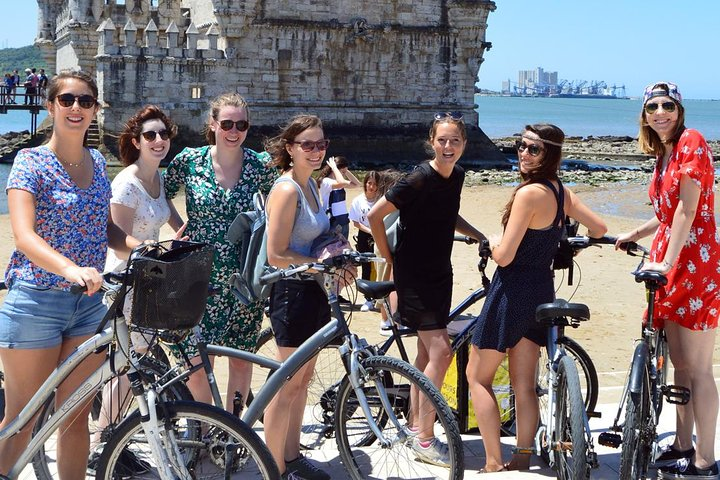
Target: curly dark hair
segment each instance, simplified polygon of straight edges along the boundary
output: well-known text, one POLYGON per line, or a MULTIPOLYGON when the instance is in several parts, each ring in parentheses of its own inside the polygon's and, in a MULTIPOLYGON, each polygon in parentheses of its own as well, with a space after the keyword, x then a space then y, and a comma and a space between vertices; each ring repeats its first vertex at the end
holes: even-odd
POLYGON ((120 160, 124 166, 128 166, 134 163, 139 157, 139 149, 133 144, 133 140, 139 140, 142 130, 143 125, 146 121, 158 119, 163 123, 170 134, 170 138, 174 138, 177 133, 177 127, 171 119, 156 105, 146 105, 129 118, 118 140, 120 160))

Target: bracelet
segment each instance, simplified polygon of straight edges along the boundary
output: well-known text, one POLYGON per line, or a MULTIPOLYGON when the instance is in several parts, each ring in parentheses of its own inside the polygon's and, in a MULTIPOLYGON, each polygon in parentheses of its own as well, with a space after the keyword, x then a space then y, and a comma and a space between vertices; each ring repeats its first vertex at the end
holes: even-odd
POLYGON ((670 269, 674 266, 673 265, 665 260, 664 259, 661 263, 663 266, 669 269, 670 269))

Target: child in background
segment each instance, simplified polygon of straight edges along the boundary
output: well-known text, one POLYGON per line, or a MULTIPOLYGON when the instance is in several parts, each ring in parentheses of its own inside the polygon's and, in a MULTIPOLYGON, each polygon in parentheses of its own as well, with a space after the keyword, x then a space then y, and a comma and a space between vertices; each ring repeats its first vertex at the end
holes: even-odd
MULTIPOLYGON (((378 198, 384 196, 387 191, 402 177, 403 173, 396 169, 387 169, 379 172, 378 193, 378 198)), ((397 239, 397 229, 399 221, 399 211, 393 211, 383 219, 391 253, 394 253, 397 239)), ((389 336, 391 327, 391 317, 397 310, 397 296, 396 292, 391 292, 389 296, 389 300, 391 312, 387 312, 381 305, 381 310, 380 333, 385 336, 389 336)), ((385 263, 379 263, 374 265, 377 271, 377 281, 393 281, 392 266, 385 263)), ((374 249, 376 255, 380 255, 376 245, 374 249)))
MULTIPOLYGON (((379 196, 378 195, 379 174, 375 171, 369 171, 366 175, 363 183, 364 187, 364 194, 359 195, 353 200, 349 214, 349 218, 358 230, 358 234, 356 238, 356 247, 358 252, 373 252, 374 248, 374 242, 367 217, 368 213, 379 196)), ((371 280, 371 264, 367 263, 363 263, 361 277, 366 280, 371 280)), ((366 297, 366 301, 361 307, 361 311, 364 312, 375 310, 373 301, 366 297)))
POLYGON ((316 179, 322 203, 322 207, 326 210, 330 218, 330 225, 331 229, 338 229, 346 239, 349 238, 349 222, 345 189, 351 189, 360 187, 361 183, 348 168, 348 162, 346 158, 342 156, 337 156, 328 158, 326 165, 321 168, 316 179))

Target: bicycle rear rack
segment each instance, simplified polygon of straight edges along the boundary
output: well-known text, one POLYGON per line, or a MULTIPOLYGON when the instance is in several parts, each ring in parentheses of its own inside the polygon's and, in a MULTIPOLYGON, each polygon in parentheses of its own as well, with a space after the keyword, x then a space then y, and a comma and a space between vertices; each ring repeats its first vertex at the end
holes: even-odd
POLYGON ((661 391, 662 395, 666 397, 667 402, 671 404, 681 405, 685 405, 689 402, 691 393, 687 387, 675 385, 664 385, 661 391))

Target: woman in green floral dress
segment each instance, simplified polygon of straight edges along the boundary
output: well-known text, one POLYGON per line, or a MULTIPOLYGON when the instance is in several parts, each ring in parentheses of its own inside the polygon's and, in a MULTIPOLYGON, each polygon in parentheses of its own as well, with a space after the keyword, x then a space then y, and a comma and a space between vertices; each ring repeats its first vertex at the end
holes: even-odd
MULTIPOLYGON (((276 170, 266 165, 270 157, 242 146, 249 127, 249 113, 246 101, 238 93, 228 93, 211 100, 206 133, 209 145, 197 148, 186 148, 171 161, 165 173, 164 183, 167 197, 172 198, 176 196, 181 186, 185 187, 188 222, 185 232, 191 240, 211 243, 215 249, 215 258, 211 280, 212 285, 221 289, 220 293, 209 298, 202 325, 204 339, 209 343, 247 350, 254 350, 261 324, 263 307, 260 302, 247 306, 241 305, 230 291, 228 280, 239 267, 239 247, 225 239, 226 231, 238 213, 252 209, 252 195, 258 191, 267 194, 277 176, 276 170)), ((247 399, 252 371, 252 363, 230 358, 226 407, 232 408, 234 395, 237 390, 247 399)), ((204 372, 200 370, 187 381, 195 400, 210 403, 212 399, 204 372)), ((195 346, 186 339, 184 346, 194 362, 199 362, 195 346)))

